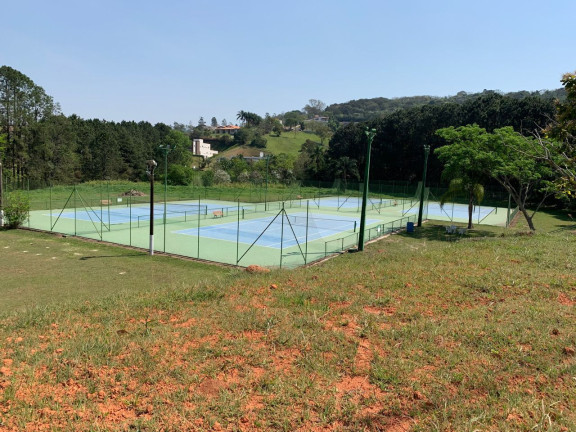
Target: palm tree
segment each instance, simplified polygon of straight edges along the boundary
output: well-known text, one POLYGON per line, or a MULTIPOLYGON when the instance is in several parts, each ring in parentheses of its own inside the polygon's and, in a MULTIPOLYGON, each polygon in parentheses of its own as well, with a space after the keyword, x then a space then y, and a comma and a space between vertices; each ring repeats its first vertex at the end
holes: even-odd
POLYGON ((335 166, 336 170, 335 171, 337 175, 341 176, 344 181, 344 191, 347 187, 347 178, 352 177, 358 179, 359 177, 358 165, 357 161, 346 156, 343 156, 337 160, 335 166))
POLYGON ((469 217, 467 229, 473 229, 472 214, 473 216, 473 208, 475 204, 479 204, 484 198, 484 186, 468 179, 461 178, 457 178, 450 181, 448 190, 442 195, 440 203, 441 209, 446 202, 452 201, 459 196, 465 196, 468 200, 468 213, 469 217))

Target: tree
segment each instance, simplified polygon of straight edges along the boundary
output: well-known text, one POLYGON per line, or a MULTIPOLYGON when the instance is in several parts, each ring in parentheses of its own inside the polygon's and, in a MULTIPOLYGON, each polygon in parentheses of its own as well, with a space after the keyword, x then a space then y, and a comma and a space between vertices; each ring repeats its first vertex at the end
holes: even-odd
POLYGON ((348 178, 352 178, 359 179, 360 175, 358 169, 358 165, 357 161, 346 156, 343 156, 335 162, 335 171, 338 176, 344 181, 344 190, 348 189, 347 188, 347 182, 348 178))
POLYGON ((226 118, 222 119, 221 125, 223 126, 227 126, 228 124, 226 119, 224 119, 226 118))
POLYGON ((456 128, 451 127, 438 130, 437 134, 444 138, 449 144, 435 150, 438 159, 444 163, 442 174, 443 179, 450 181, 449 191, 441 200, 441 205, 459 195, 464 194, 468 201, 468 212, 469 216, 468 229, 473 229, 472 217, 474 205, 479 203, 483 197, 483 190, 482 183, 487 177, 483 168, 476 159, 481 137, 486 131, 476 126, 478 125, 456 128))
POLYGON ((539 157, 547 161, 558 175, 555 184, 558 196, 572 200, 576 200, 576 72, 565 74, 561 80, 566 92, 566 102, 557 102, 557 111, 555 119, 544 131, 543 136, 537 134, 537 141, 540 152, 539 157))
POLYGON ((266 148, 267 143, 267 139, 260 135, 256 135, 252 140, 250 144, 250 146, 258 148, 266 148))
POLYGON ((248 127, 252 127, 260 125, 263 119, 257 114, 241 110, 242 111, 239 111, 236 118, 248 127))
POLYGON ((320 115, 326 108, 326 104, 320 100, 314 99, 310 99, 308 105, 307 103, 303 109, 303 110, 307 115, 308 118, 312 118, 316 115, 320 115))
POLYGON ((441 196, 440 203, 441 208, 448 202, 452 202, 460 196, 463 196, 468 199, 468 213, 469 217, 467 229, 472 229, 473 227, 472 217, 474 205, 481 203, 484 197, 484 186, 478 183, 471 182, 469 178, 465 179, 461 178, 455 178, 450 181, 448 190, 441 196))
POLYGON ((211 122, 211 126, 215 128, 216 127, 218 127, 218 122, 216 118, 217 117, 212 117, 211 122))
POLYGON ((302 144, 299 154, 294 167, 298 178, 305 179, 321 179, 324 174, 326 166, 326 154, 323 144, 310 140, 306 140, 304 144, 302 144))
POLYGON ((59 112, 59 108, 40 86, 36 85, 30 78, 18 71, 8 66, 1 66, 0 71, 0 133, 7 134, 7 145, 5 157, 6 167, 12 169, 12 178, 22 178, 25 173, 25 161, 28 157, 27 147, 28 143, 25 136, 27 127, 49 116, 59 112))
POLYGON ((300 111, 296 110, 295 111, 291 111, 284 114, 283 117, 283 123, 286 127, 290 128, 294 128, 295 127, 305 120, 305 116, 300 111))
POLYGON ((220 169, 214 171, 214 183, 217 184, 225 184, 230 183, 231 179, 229 174, 225 171, 220 169))
POLYGON ((206 126, 206 123, 203 117, 201 116, 198 122, 198 127, 202 128, 206 126))
POLYGON ((546 181, 550 179, 551 171, 549 167, 538 162, 534 152, 534 138, 523 136, 509 127, 495 129, 492 134, 477 125, 470 125, 457 128, 450 127, 438 130, 437 133, 446 140, 449 144, 436 149, 435 153, 441 161, 445 163, 443 174, 452 179, 461 179, 465 190, 472 196, 475 188, 484 179, 491 178, 497 181, 510 195, 525 218, 530 229, 535 230, 533 219, 534 215, 547 197, 547 192, 541 194, 534 210, 530 213, 527 208, 527 203, 536 197, 536 192, 544 192, 546 181))

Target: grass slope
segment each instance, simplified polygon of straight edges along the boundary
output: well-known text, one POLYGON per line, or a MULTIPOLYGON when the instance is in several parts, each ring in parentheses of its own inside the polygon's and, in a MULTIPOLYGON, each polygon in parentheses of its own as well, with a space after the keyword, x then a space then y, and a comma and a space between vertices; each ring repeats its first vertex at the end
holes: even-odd
MULTIPOLYGON (((104 274, 124 289, 119 294, 82 295, 63 306, 39 299, 35 308, 5 313, 0 323, 0 431, 39 430, 287 430, 493 431, 516 430, 576 431, 576 356, 576 313, 576 230, 562 215, 540 214, 535 221, 541 231, 529 236, 521 225, 510 231, 482 227, 461 241, 447 241, 442 226, 430 222, 413 234, 394 235, 367 246, 363 253, 347 254, 311 268, 254 275, 155 257, 129 258, 129 252, 93 251, 94 246, 25 232, 0 232, 2 276, 7 271, 14 275, 8 285, 3 282, 1 291, 21 289, 22 304, 32 304, 41 277, 50 286, 56 275, 87 264, 105 267, 82 271, 78 281, 87 292, 100 290, 98 279, 104 274), (48 267, 41 267, 23 246, 68 249, 48 267), (117 254, 117 258, 80 260, 81 256, 117 254), (147 285, 146 278, 159 274, 166 278, 147 285), (118 278, 123 262, 134 270, 118 278)), ((53 297, 59 296, 58 287, 51 287, 53 297)))
POLYGON ((261 151, 272 154, 277 155, 281 153, 285 153, 297 157, 303 143, 309 139, 320 143, 320 138, 315 134, 304 132, 296 131, 294 132, 285 132, 279 137, 271 135, 266 135, 267 143, 265 150, 246 146, 235 146, 219 153, 217 157, 232 157, 241 154, 245 156, 258 156, 261 151))

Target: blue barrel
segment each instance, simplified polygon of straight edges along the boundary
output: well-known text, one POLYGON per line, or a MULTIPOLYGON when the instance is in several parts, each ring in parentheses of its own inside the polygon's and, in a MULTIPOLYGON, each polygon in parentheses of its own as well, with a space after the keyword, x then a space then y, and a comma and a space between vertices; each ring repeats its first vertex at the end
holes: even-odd
POLYGON ((407 226, 406 229, 407 233, 413 233, 414 231, 414 222, 407 222, 407 226))

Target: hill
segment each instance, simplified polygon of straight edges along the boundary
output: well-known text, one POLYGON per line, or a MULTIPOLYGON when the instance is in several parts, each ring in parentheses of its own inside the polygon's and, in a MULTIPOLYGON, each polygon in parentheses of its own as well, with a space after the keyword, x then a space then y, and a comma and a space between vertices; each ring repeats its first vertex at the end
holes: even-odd
POLYGON ((463 91, 453 96, 444 97, 428 96, 418 96, 394 98, 390 99, 382 97, 354 100, 348 102, 329 105, 326 109, 326 114, 335 118, 339 121, 353 122, 364 121, 383 116, 398 110, 411 108, 426 105, 435 105, 449 103, 453 103, 462 104, 466 102, 491 93, 496 93, 516 99, 524 99, 530 97, 535 97, 545 99, 557 99, 562 100, 566 98, 565 90, 563 88, 555 90, 532 91, 534 92, 523 91, 504 93, 497 91, 485 90, 479 93, 467 93, 463 91))

